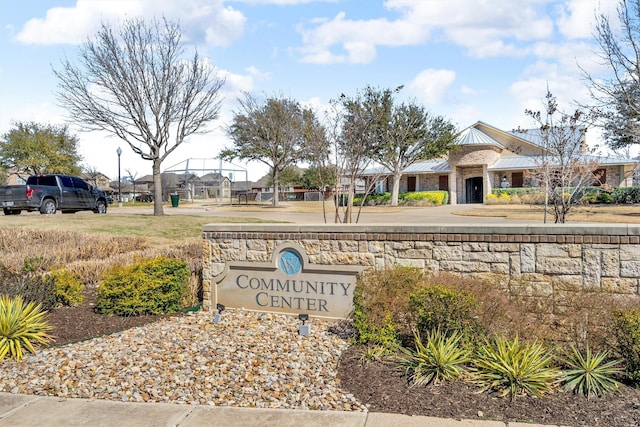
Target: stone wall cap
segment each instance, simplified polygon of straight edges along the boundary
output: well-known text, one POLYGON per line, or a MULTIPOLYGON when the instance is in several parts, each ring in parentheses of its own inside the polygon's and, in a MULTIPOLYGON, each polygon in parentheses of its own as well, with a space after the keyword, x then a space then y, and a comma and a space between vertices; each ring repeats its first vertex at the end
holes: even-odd
POLYGON ((202 232, 236 232, 259 233, 389 233, 416 234, 430 234, 434 233, 447 234, 500 234, 513 235, 518 234, 541 235, 550 234, 583 235, 640 236, 640 226, 633 224, 587 223, 543 224, 484 224, 480 223, 464 225, 456 224, 404 224, 400 225, 388 224, 309 224, 255 223, 213 223, 202 225, 202 232))

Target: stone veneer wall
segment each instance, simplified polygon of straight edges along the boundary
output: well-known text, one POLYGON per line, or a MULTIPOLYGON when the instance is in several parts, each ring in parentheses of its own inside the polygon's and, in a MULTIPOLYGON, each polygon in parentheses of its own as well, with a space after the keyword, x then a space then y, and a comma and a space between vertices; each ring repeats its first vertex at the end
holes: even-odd
POLYGON ((374 268, 389 268, 397 264, 422 268, 435 272, 448 272, 470 275, 497 277, 509 282, 527 283, 533 296, 551 296, 554 291, 554 283, 565 282, 591 289, 596 288, 623 295, 640 295, 640 225, 595 225, 585 224, 539 225, 359 225, 230 224, 210 224, 203 227, 204 249, 203 281, 204 289, 204 309, 212 310, 214 278, 223 272, 227 261, 246 261, 267 262, 271 260, 275 247, 284 242, 295 243, 303 247, 311 263, 325 265, 356 265, 374 268))

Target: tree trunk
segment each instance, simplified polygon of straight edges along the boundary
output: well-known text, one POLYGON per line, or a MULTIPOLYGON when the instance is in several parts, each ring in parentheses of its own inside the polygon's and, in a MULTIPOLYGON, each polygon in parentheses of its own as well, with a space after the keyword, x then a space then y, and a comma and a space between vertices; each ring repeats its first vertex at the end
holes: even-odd
POLYGON ((392 191, 391 206, 398 206, 399 201, 399 197, 400 181, 402 176, 402 172, 401 171, 398 173, 394 173, 393 178, 393 186, 392 191))
POLYGON ((274 195, 273 193, 272 206, 275 207, 279 207, 279 172, 278 170, 275 166, 273 169, 274 195))
POLYGON ((163 208, 163 200, 162 179, 160 170, 161 164, 160 160, 154 158, 153 163, 153 171, 154 193, 154 215, 159 216, 164 215, 163 208))

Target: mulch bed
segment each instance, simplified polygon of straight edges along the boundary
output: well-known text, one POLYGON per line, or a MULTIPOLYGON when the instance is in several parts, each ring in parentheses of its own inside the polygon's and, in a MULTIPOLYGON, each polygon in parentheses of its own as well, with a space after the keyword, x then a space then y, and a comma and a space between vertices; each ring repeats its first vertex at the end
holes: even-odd
MULTIPOLYGON (((506 422, 521 422, 554 425, 604 427, 624 427, 640 425, 640 390, 624 386, 619 393, 589 399, 564 392, 555 393, 538 399, 524 396, 517 398, 514 402, 495 394, 478 392, 478 388, 465 382, 455 382, 425 387, 413 387, 408 384, 406 376, 392 364, 379 362, 361 363, 357 346, 351 346, 340 359, 338 375, 345 390, 355 395, 359 401, 367 405, 370 411, 460 419, 488 419, 506 422)), ((175 315, 139 316, 124 317, 100 315, 94 312, 95 292, 88 288, 84 304, 79 306, 54 309, 47 314, 47 321, 54 329, 50 332, 55 338, 50 345, 56 346, 113 333, 175 315)))
POLYGON ((457 419, 487 419, 505 422, 516 422, 571 426, 616 427, 640 426, 640 390, 625 386, 617 393, 600 397, 591 397, 588 401, 585 397, 566 392, 559 392, 539 398, 520 396, 513 401, 494 393, 479 393, 479 388, 471 384, 460 381, 444 383, 434 386, 410 386, 403 371, 397 369, 397 365, 381 362, 361 363, 358 346, 352 346, 342 355, 337 376, 342 380, 343 388, 354 394, 360 402, 366 404, 370 411, 407 414, 457 419))

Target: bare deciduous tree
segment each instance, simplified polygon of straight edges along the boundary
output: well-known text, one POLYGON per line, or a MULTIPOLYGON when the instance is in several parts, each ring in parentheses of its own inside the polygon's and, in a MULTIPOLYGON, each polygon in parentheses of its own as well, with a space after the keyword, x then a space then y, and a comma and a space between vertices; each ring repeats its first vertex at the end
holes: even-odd
MULTIPOLYGON (((583 114, 579 109, 569 116, 558 109, 556 98, 548 91, 546 95, 546 99, 544 112, 528 110, 524 113, 531 117, 539 126, 537 130, 541 151, 537 157, 537 168, 530 172, 533 179, 538 182, 545 193, 545 223, 547 206, 552 205, 555 223, 565 223, 567 215, 573 206, 579 203, 584 187, 592 185, 594 181, 599 178, 597 157, 593 156, 594 148, 587 148, 585 140, 586 127, 581 121, 583 114)), ((520 128, 519 132, 529 132, 520 128)))
POLYGON ((595 104, 588 107, 597 122, 603 127, 608 144, 615 149, 639 142, 640 132, 640 0, 620 0, 617 9, 617 16, 620 27, 603 13, 597 14, 594 36, 599 46, 597 54, 601 63, 610 73, 606 76, 593 75, 582 68, 583 75, 589 87, 590 94, 595 104))
MULTIPOLYGON (((360 91, 353 98, 343 94, 336 100, 331 101, 334 108, 333 117, 334 122, 332 138, 336 160, 336 176, 338 177, 335 222, 353 223, 353 203, 356 189, 362 178, 362 173, 378 158, 384 139, 385 123, 389 116, 392 104, 391 92, 387 90, 383 91, 367 86, 364 90, 360 91), (340 206, 345 208, 341 217, 339 211, 340 206)), ((368 182, 364 189, 365 198, 375 184, 376 176, 368 182)))
POLYGON ((161 172, 161 163, 191 135, 206 132, 208 124, 218 117, 221 103, 220 92, 225 80, 216 76, 214 68, 195 51, 189 60, 185 58, 179 25, 166 20, 147 22, 140 19, 128 20, 117 30, 103 23, 97 34, 79 47, 77 65, 65 59, 60 69, 54 70, 59 82, 58 97, 62 105, 68 109, 71 119, 87 130, 105 131, 125 141, 133 151, 144 159, 153 162, 154 191, 158 197, 154 198, 154 215, 163 215, 161 172))

